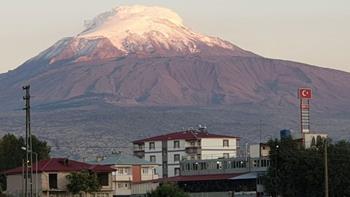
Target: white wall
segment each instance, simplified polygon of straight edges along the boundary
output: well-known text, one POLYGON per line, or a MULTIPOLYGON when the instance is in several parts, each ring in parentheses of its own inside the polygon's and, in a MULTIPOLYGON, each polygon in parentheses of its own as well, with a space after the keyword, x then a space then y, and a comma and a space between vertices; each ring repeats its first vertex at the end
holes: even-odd
POLYGON ((231 157, 237 157, 237 142, 236 138, 202 138, 201 143, 201 153, 202 159, 214 159, 216 158, 223 157, 224 153, 228 153, 230 158, 231 157), (223 145, 223 140, 228 140, 229 142, 229 146, 225 147, 223 145))
POLYGON ((168 140, 167 143, 167 147, 168 151, 179 150, 185 150, 186 145, 186 141, 184 140, 168 140), (180 148, 174 148, 174 141, 179 141, 180 146, 178 147, 180 148))
POLYGON ((255 158, 260 157, 260 145, 258 144, 253 144, 249 146, 249 154, 251 158, 255 158))
POLYGON ((161 151, 162 149, 162 142, 160 141, 154 141, 155 145, 155 149, 149 149, 149 146, 150 142, 148 141, 146 142, 145 143, 145 153, 148 152, 154 152, 161 151))
POLYGON ((322 134, 310 133, 306 133, 305 135, 304 133, 305 139, 305 148, 309 148, 311 147, 312 139, 313 138, 315 138, 315 142, 317 142, 317 136, 320 136, 322 138, 327 138, 327 134, 322 134))

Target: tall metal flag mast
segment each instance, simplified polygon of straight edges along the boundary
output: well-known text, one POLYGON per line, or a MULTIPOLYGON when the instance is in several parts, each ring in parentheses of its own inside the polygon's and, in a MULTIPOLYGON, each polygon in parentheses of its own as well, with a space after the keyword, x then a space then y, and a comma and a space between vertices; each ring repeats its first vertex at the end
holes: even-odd
POLYGON ((32 166, 33 162, 32 147, 32 138, 31 129, 30 108, 30 87, 28 84, 27 86, 23 86, 23 90, 25 91, 25 96, 23 96, 23 100, 25 101, 25 106, 23 109, 26 113, 26 124, 25 129, 26 127, 25 142, 26 150, 25 175, 25 187, 24 196, 26 197, 30 196, 31 197, 33 196, 33 170, 32 166), (28 183, 30 187, 30 191, 28 191, 28 183))
POLYGON ((299 88, 298 92, 298 96, 300 100, 300 110, 301 132, 303 143, 305 143, 305 133, 310 133, 310 100, 312 97, 312 89, 308 88, 299 88))

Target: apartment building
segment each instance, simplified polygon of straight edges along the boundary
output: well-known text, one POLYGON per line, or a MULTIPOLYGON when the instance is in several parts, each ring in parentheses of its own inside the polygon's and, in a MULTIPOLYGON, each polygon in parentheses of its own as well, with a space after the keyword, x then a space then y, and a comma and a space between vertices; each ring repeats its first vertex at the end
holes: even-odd
POLYGON ((109 166, 115 170, 112 173, 112 184, 113 196, 139 196, 144 195, 148 192, 154 190, 158 185, 158 181, 157 183, 158 176, 155 172, 155 168, 159 165, 158 164, 148 161, 139 158, 134 156, 120 153, 116 153, 109 156, 100 158, 95 161, 90 161, 89 164, 98 164, 102 165, 109 166))
MULTIPOLYGON (((73 172, 77 172, 87 170, 91 172, 96 174, 102 187, 100 191, 95 193, 89 194, 85 194, 86 197, 92 196, 107 197, 112 197, 112 175, 113 169, 107 166, 99 165, 93 165, 64 158, 53 158, 51 159, 39 161, 37 165, 33 163, 33 166, 37 166, 37 168, 34 168, 33 187, 33 192, 34 196, 44 196, 51 197, 68 196, 66 197, 73 196, 68 190, 67 187, 68 181, 66 176, 73 172)), ((7 187, 6 194, 10 196, 24 196, 23 193, 25 184, 24 180, 23 167, 16 167, 18 168, 11 169, 5 172, 7 180, 7 187)), ((29 189, 29 183, 28 186, 29 189)))
POLYGON ((212 134, 203 129, 195 130, 191 129, 191 130, 182 131, 161 135, 139 140, 133 142, 134 155, 140 158, 159 164, 159 167, 156 168, 156 171, 160 177, 171 177, 180 175, 180 161, 185 160, 197 160, 223 158, 232 158, 237 156, 239 138, 234 136, 212 134))

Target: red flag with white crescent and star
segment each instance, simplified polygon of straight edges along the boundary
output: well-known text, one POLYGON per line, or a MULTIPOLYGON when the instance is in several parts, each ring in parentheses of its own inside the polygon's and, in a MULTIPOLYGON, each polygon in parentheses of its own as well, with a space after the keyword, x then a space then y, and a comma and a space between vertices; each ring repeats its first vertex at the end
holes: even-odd
POLYGON ((308 88, 300 88, 299 91, 299 98, 302 99, 311 99, 312 97, 312 89, 308 88))

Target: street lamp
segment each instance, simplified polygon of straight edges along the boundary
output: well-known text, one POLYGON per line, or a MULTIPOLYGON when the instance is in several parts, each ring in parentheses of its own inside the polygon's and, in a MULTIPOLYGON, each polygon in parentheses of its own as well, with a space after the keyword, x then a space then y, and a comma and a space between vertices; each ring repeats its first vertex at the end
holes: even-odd
MULTIPOLYGON (((27 151, 35 155, 35 165, 36 163, 35 168, 36 168, 35 173, 35 196, 37 197, 38 195, 38 155, 37 153, 32 151, 32 150, 27 151)), ((25 151, 27 150, 26 147, 21 147, 21 149, 25 151)), ((27 163, 30 161, 26 161, 27 163)))

